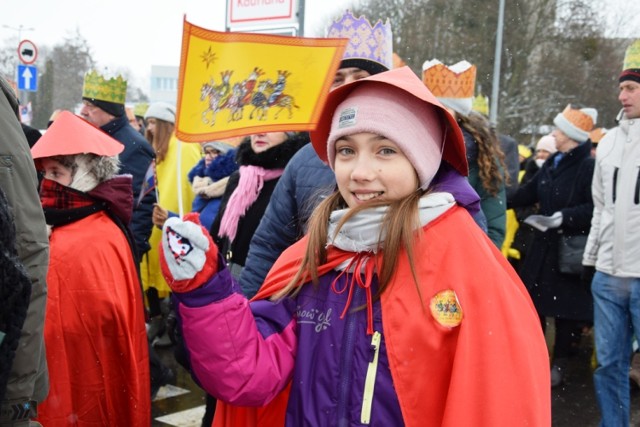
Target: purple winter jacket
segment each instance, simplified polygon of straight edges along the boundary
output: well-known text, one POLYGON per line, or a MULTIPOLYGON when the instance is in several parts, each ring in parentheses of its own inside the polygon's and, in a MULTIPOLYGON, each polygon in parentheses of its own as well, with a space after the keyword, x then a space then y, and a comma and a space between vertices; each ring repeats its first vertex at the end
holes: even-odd
MULTIPOLYGON (((192 369, 204 389, 218 399, 240 406, 261 406, 269 402, 292 380, 292 386, 286 416, 286 426, 312 426, 362 425, 362 417, 370 413, 369 425, 390 426, 404 425, 388 362, 379 300, 373 304, 373 327, 381 341, 378 346, 372 344, 372 336, 366 334, 367 316, 365 290, 354 283, 349 309, 341 316, 348 298, 352 274, 344 274, 332 285, 339 272, 333 271, 321 277, 318 286, 304 285, 294 298, 286 298, 278 302, 263 300, 249 303, 220 259, 219 264, 221 271, 202 287, 191 292, 175 295, 180 301, 179 311, 182 318, 184 338, 191 357, 192 369), (365 378, 372 378, 375 372, 374 390, 365 391, 365 378), (363 404, 365 393, 373 399, 369 412, 363 404)), ((374 275, 371 292, 375 294, 378 281, 374 275)))

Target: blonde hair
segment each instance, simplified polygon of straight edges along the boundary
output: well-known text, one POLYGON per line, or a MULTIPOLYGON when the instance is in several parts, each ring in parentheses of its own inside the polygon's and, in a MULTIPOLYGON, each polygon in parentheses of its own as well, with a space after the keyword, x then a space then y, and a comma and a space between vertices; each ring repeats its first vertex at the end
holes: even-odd
POLYGON ((155 150, 157 163, 161 163, 165 159, 169 146, 169 142, 174 130, 174 124, 164 120, 155 118, 156 122, 153 134, 148 127, 145 132, 145 136, 155 150))
MULTIPOLYGON (((383 219, 381 226, 381 235, 384 231, 386 236, 384 240, 379 242, 379 248, 383 249, 381 265, 377 266, 379 285, 374 301, 384 292, 391 281, 398 261, 401 249, 405 250, 416 286, 418 282, 415 266, 413 249, 415 241, 421 235, 415 232, 420 228, 418 204, 421 197, 425 196, 425 191, 419 189, 404 198, 391 202, 382 201, 369 203, 349 210, 336 227, 336 234, 348 220, 361 211, 380 206, 388 206, 388 210, 383 219)), ((284 288, 274 295, 272 299, 278 299, 288 295, 294 296, 300 289, 299 285, 303 284, 310 279, 315 286, 318 282, 318 267, 326 262, 327 252, 326 248, 329 219, 332 212, 346 205, 338 190, 320 203, 310 218, 308 230, 308 243, 301 265, 294 277, 284 288)))

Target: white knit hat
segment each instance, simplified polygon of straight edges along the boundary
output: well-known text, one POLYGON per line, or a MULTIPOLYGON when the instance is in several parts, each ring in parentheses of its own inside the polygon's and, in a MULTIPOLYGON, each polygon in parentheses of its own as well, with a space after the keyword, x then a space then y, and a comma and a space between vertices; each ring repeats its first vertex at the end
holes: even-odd
POLYGON ((536 145, 536 150, 543 150, 548 152, 553 155, 557 150, 556 145, 556 140, 554 136, 550 134, 542 136, 536 145))
POLYGON ((593 130, 594 126, 596 123, 598 114, 596 109, 591 108, 573 109, 570 103, 565 109, 554 118, 554 123, 558 128, 561 131, 571 139, 580 143, 582 143, 588 140, 590 131, 593 130))
POLYGON ((144 115, 144 119, 147 120, 150 118, 154 118, 158 119, 175 124, 176 116, 175 106, 165 102, 156 102, 151 104, 144 115))

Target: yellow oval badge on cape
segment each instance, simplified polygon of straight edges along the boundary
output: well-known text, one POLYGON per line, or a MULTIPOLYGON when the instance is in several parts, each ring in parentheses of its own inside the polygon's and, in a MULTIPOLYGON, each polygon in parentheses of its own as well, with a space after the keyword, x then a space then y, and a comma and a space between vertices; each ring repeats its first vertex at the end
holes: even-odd
POLYGON ((430 306, 431 313, 437 322, 446 327, 455 327, 459 325, 463 318, 463 312, 456 294, 453 290, 445 290, 438 293, 431 299, 430 306))

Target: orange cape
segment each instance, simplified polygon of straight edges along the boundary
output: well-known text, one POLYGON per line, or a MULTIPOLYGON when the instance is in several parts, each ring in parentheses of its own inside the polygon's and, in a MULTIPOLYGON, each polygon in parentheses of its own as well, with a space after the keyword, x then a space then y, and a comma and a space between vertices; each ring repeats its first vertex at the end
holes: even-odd
POLYGON ((50 263, 47 277, 48 293, 44 333, 50 381, 50 389, 47 399, 38 406, 38 420, 43 426, 52 427, 75 425, 117 425, 133 427, 149 427, 151 420, 150 385, 148 349, 141 290, 130 248, 125 236, 105 212, 98 212, 76 222, 53 229, 50 242, 50 263))
MULTIPOLYGON (((548 353, 537 315, 526 289, 510 265, 463 208, 455 207, 424 227, 415 247, 417 276, 420 282, 419 294, 405 253, 400 254, 397 271, 387 289, 381 296, 384 336, 386 341, 390 366, 405 425, 410 426, 482 426, 511 425, 550 426, 551 415, 548 353), (430 299, 443 290, 454 290, 463 312, 462 324, 453 328, 446 327, 437 322, 429 307, 430 299)), ((269 404, 260 408, 235 407, 218 401, 213 426, 284 426, 289 386, 269 404)), ((276 262, 255 299, 266 299, 287 284, 298 269, 308 241, 305 237, 285 251, 276 262)), ((330 270, 354 254, 329 247, 326 263, 319 268, 319 276, 330 270)))

